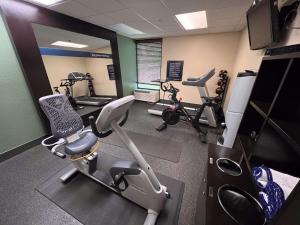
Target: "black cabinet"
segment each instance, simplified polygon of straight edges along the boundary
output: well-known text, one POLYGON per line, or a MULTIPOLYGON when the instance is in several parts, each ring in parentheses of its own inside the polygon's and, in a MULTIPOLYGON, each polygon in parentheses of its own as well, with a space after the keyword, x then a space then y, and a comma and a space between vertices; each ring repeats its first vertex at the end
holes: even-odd
POLYGON ((264 60, 260 67, 259 74, 256 81, 252 94, 251 99, 265 114, 268 114, 269 110, 274 99, 274 97, 282 81, 283 75, 287 71, 290 61, 289 59, 276 59, 274 60, 264 60), (272 77, 272 79, 269 78, 272 77))
POLYGON ((201 182, 201 186, 200 186, 198 195, 197 200, 197 206, 195 216, 195 224, 200 225, 205 225, 206 223, 206 205, 207 187, 207 169, 206 164, 204 174, 201 182))
POLYGON ((288 74, 285 79, 281 89, 279 91, 278 96, 275 102, 269 117, 277 124, 277 126, 281 128, 284 133, 290 137, 290 139, 295 141, 298 145, 295 150, 300 154, 298 147, 300 144, 300 59, 294 59, 288 72, 288 74))
MULTIPOLYGON (((239 129, 238 136, 242 147, 245 151, 250 167, 261 165, 263 164, 280 172, 295 176, 300 178, 300 53, 295 54, 274 56, 268 56, 263 58, 250 99, 239 129)), ((300 215, 295 210, 300 208, 300 184, 299 182, 289 197, 274 219, 268 223, 273 225, 290 224, 299 224, 300 215)))
POLYGON ((239 135, 247 156, 251 163, 255 165, 263 164, 279 171, 300 177, 300 164, 298 163, 300 159, 300 58, 294 57, 287 55, 279 57, 265 57, 262 61, 252 93, 239 130, 239 135))
MULTIPOLYGON (((253 89, 241 123, 236 141, 233 150, 210 144, 208 147, 208 156, 207 169, 203 178, 202 185, 199 190, 197 207, 195 221, 195 225, 216 225, 220 224, 225 225, 236 225, 237 223, 228 216, 219 203, 217 196, 218 190, 222 185, 229 184, 247 192, 254 197, 258 199, 257 190, 251 175, 251 167, 263 164, 271 168, 290 175, 300 177, 300 53, 296 54, 291 55, 269 56, 263 58, 253 89), (216 165, 216 160, 223 157, 228 158, 233 160, 241 166, 243 173, 239 176, 231 176, 223 173, 216 165)), ((292 225, 296 224, 300 224, 300 216, 299 212, 300 204, 300 181, 272 221, 268 221, 267 224, 274 225, 288 224, 292 225)))
POLYGON ((224 185, 232 185, 240 189, 245 191, 253 196, 257 198, 257 192, 254 184, 252 180, 248 165, 243 153, 242 149, 230 149, 212 144, 208 144, 208 160, 206 163, 206 169, 204 175, 202 179, 202 184, 199 190, 197 201, 197 206, 195 218, 195 225, 238 225, 223 209, 219 202, 218 195, 218 189, 224 185), (225 158, 230 159, 240 164, 242 170, 242 174, 238 176, 229 175, 223 172, 218 168, 217 164, 217 160, 221 158, 225 158))

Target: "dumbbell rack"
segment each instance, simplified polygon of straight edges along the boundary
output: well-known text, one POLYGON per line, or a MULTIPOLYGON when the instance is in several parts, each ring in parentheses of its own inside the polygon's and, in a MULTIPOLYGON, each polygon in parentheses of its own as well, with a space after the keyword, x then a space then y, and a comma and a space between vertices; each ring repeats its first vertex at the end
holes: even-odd
POLYGON ((215 99, 216 103, 221 107, 223 107, 223 105, 229 81, 228 73, 227 70, 222 70, 219 72, 219 76, 220 78, 217 83, 217 87, 215 91, 217 95, 215 99))

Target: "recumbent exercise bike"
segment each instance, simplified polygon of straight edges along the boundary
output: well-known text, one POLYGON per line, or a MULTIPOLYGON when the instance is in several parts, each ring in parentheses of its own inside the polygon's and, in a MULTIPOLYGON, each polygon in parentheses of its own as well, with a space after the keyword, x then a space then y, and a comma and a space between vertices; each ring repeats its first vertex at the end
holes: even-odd
POLYGON ((171 106, 163 110, 162 114, 162 118, 164 122, 158 127, 157 126, 156 130, 161 131, 167 128, 167 125, 174 125, 178 123, 181 119, 182 117, 194 127, 198 133, 201 140, 201 142, 205 143, 207 142, 206 138, 207 132, 207 130, 202 129, 199 120, 205 108, 206 107, 210 107, 214 106, 214 101, 213 103, 214 98, 208 97, 201 97, 205 100, 198 110, 197 108, 197 110, 196 115, 190 115, 184 107, 181 101, 181 99, 177 99, 177 94, 180 90, 176 88, 170 83, 169 85, 161 85, 161 89, 165 92, 169 92, 170 94, 171 106))
POLYGON ((96 121, 90 116, 91 130, 83 130, 83 122, 80 116, 74 110, 70 104, 66 96, 61 94, 56 94, 43 97, 39 99, 40 106, 50 121, 52 136, 43 140, 42 145, 48 147, 53 154, 62 158, 68 157, 72 162, 73 168, 59 178, 64 182, 74 175, 77 171, 89 177, 104 186, 148 210, 144 225, 154 225, 160 212, 164 207, 166 200, 171 197, 167 190, 167 187, 161 184, 150 166, 145 160, 141 153, 122 127, 126 122, 128 115, 128 110, 135 100, 134 96, 128 96, 114 101, 104 106, 96 121), (135 160, 119 160, 115 162, 105 171, 105 166, 98 162, 110 162, 109 155, 105 159, 105 154, 97 153, 99 149, 99 143, 98 138, 108 137, 113 131, 117 133, 120 138, 125 144, 135 160), (65 154, 58 152, 58 147, 64 147, 65 154))

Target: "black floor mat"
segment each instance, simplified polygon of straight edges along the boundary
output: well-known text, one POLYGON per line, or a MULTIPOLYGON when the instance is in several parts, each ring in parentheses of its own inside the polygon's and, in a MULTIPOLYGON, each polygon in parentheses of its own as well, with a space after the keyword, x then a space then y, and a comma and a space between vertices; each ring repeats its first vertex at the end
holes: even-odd
MULTIPOLYGON (((179 161, 180 157, 183 147, 182 143, 178 142, 178 141, 144 134, 126 130, 127 133, 142 153, 146 154, 166 160, 177 163, 179 161)), ((114 145, 125 148, 127 148, 115 132, 109 136, 105 138, 100 139, 100 141, 106 143, 114 145)))
MULTIPOLYGON (((84 224, 89 225, 136 225, 143 224, 147 214, 146 210, 139 206, 116 194, 87 177, 79 173, 77 174, 66 183, 62 183, 59 178, 62 175, 72 168, 72 164, 51 177, 37 188, 38 191, 65 211, 84 224)), ((172 198, 168 199, 165 207, 159 216, 156 225, 177 225, 182 198, 184 190, 184 183, 169 177, 157 173, 158 178, 163 185, 167 186, 172 198)))

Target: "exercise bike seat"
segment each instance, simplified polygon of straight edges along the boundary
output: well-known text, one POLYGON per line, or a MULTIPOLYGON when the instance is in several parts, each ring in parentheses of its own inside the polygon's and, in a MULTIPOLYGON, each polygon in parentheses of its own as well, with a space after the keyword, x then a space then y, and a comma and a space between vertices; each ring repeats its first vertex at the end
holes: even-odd
POLYGON ((84 153, 89 150, 95 145, 97 141, 97 137, 91 132, 89 132, 87 133, 79 139, 65 146, 65 153, 69 155, 73 155, 77 154, 84 153))

